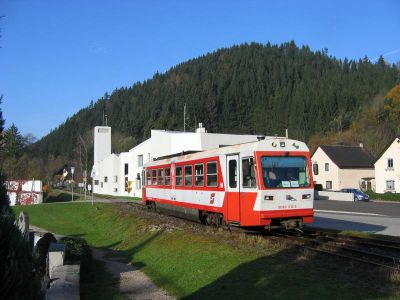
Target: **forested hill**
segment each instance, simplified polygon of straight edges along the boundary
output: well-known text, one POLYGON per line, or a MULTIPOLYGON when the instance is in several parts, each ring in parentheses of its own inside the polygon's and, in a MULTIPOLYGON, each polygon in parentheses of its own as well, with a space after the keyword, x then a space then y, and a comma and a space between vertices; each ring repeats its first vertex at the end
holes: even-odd
POLYGON ((356 61, 340 60, 328 55, 326 50, 313 52, 306 45, 300 48, 291 42, 280 45, 262 44, 246 44, 216 51, 178 65, 163 74, 155 74, 152 79, 135 84, 131 87, 118 89, 77 113, 34 145, 33 150, 40 156, 61 156, 76 160, 77 146, 94 126, 102 125, 103 111, 108 115, 108 123, 112 128, 118 142, 114 147, 113 151, 118 151, 137 143, 148 137, 151 129, 183 130, 183 107, 186 102, 189 126, 194 127, 196 122, 202 122, 209 132, 253 133, 270 135, 284 133, 285 128, 289 129, 290 137, 308 141, 310 136, 348 127, 352 120, 362 111, 362 107, 369 104, 377 94, 385 93, 399 81, 399 70, 392 66, 386 64, 382 58, 372 64, 367 58, 356 61))

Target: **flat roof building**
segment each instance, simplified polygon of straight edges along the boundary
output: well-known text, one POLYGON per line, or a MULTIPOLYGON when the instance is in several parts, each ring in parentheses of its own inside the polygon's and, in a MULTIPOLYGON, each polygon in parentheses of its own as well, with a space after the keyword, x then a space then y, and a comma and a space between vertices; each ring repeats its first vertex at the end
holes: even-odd
POLYGON ((94 163, 92 171, 93 187, 93 193, 119 196, 141 197, 142 193, 141 179, 143 167, 145 164, 157 158, 189 151, 200 151, 217 148, 223 146, 243 143, 257 141, 257 135, 244 135, 213 133, 208 133, 201 123, 195 132, 186 132, 159 130, 151 130, 151 137, 127 152, 116 154, 111 153, 111 127, 101 126, 94 127, 94 163))

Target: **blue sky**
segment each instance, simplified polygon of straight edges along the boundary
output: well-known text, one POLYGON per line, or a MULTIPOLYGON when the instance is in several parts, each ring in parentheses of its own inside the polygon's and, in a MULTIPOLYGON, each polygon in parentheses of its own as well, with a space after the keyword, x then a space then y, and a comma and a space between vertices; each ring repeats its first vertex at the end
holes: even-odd
POLYGON ((0 41, 0 92, 4 97, 1 107, 7 126, 14 122, 23 134, 31 133, 40 138, 82 108, 114 89, 148 79, 157 71, 162 72, 179 63, 217 49, 246 42, 277 43, 293 40, 299 45, 307 44, 314 50, 327 48, 329 54, 341 58, 357 59, 365 56, 374 59, 385 53, 385 59, 390 62, 400 61, 400 1, 234 1, 203 0, 195 1, 127 1, 118 0, 110 1, 0 0, 0 25, 2 37, 0 41))

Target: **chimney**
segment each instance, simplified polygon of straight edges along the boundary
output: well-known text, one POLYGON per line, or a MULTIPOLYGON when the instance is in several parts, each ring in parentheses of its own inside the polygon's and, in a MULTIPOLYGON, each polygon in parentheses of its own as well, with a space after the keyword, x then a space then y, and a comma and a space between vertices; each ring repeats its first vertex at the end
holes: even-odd
POLYGON ((198 128, 196 130, 197 133, 206 133, 206 131, 204 127, 203 128, 203 123, 199 123, 198 126, 198 128))

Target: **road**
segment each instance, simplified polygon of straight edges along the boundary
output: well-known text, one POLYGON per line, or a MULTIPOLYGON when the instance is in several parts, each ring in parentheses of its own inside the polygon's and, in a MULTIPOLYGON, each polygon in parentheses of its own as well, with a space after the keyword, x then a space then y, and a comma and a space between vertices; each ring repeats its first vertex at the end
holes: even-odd
POLYGON ((380 234, 396 236, 400 236, 400 202, 351 202, 328 200, 316 200, 314 203, 315 215, 313 227, 342 230, 352 230, 380 234))

